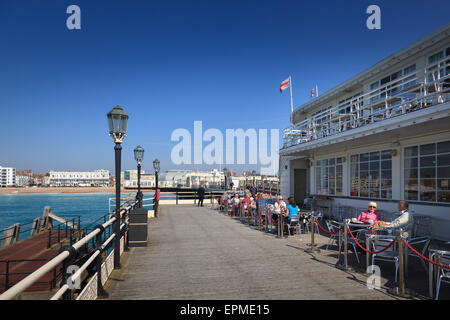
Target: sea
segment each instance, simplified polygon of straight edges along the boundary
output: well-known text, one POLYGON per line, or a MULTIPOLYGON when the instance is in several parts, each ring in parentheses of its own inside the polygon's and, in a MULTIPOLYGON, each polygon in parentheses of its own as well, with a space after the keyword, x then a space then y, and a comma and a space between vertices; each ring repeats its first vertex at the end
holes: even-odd
MULTIPOLYGON (((31 234, 25 230, 31 230, 32 222, 35 218, 42 218, 44 207, 50 206, 53 213, 66 219, 72 221, 73 217, 78 224, 78 216, 80 216, 81 226, 86 227, 93 223, 97 224, 102 217, 108 214, 110 197, 115 199, 115 193, 75 193, 59 194, 44 193, 40 194, 0 194, 0 238, 3 230, 17 223, 21 224, 20 240, 27 237, 31 234)), ((130 197, 134 198, 137 194, 135 193, 121 193, 121 198, 130 197)), ((144 198, 148 198, 153 197, 153 193, 145 193, 144 198)), ((111 202, 112 207, 115 207, 115 202, 111 202)))

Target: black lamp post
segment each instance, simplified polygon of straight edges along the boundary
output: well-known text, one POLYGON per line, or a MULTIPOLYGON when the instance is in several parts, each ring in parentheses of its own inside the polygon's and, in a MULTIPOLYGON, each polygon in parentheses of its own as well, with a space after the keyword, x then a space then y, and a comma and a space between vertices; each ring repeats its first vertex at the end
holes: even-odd
POLYGON ((227 190, 227 183, 228 169, 226 168, 223 169, 224 175, 224 190, 227 190))
POLYGON ((254 170, 252 171, 253 181, 253 186, 255 189, 256 191, 255 179, 256 175, 256 171, 254 170))
POLYGON ((109 130, 109 134, 113 137, 115 145, 115 168, 116 190, 116 204, 115 217, 116 219, 113 224, 113 229, 115 234, 114 243, 114 269, 121 269, 120 260, 120 211, 120 190, 121 184, 120 180, 121 170, 121 149, 122 151, 121 143, 126 135, 128 116, 122 108, 117 104, 107 115, 109 130))
POLYGON ((141 175, 141 162, 143 161, 144 157, 144 150, 139 144, 134 150, 134 156, 137 163, 138 177, 138 190, 136 198, 139 202, 139 206, 141 209, 142 205, 143 195, 141 191, 140 181, 141 175))
POLYGON ((155 213, 155 217, 159 216, 158 215, 158 212, 159 200, 157 200, 158 184, 158 175, 160 168, 160 161, 157 159, 156 158, 153 162, 153 167, 155 171, 155 207, 154 211, 155 213))

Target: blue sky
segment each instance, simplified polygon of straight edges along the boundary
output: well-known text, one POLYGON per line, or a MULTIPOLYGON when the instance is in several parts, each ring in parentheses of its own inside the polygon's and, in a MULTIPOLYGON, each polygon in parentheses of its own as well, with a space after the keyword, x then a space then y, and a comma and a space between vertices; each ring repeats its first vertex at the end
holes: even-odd
MULTIPOLYGON (((170 162, 170 152, 175 143, 170 141, 170 135, 176 128, 186 128, 192 132, 194 120, 203 120, 203 129, 216 128, 225 133, 225 129, 249 128, 282 129, 289 125, 290 99, 288 90, 280 94, 279 83, 291 74, 293 82, 294 107, 310 100, 309 92, 317 83, 320 94, 326 91, 449 22, 450 3, 445 1, 370 1, 360 0, 338 1, 172 1, 96 1, 57 0, 35 1, 1 0, 0 5, 0 110, 3 135, 0 144, 0 165, 43 172, 50 170, 75 170, 114 169, 113 143, 107 132, 106 113, 116 105, 121 105, 130 116, 128 134, 123 143, 122 168, 135 168, 132 150, 139 144, 145 148, 144 170, 152 172, 151 163, 154 158, 160 158, 162 169, 192 169, 196 166, 176 166, 170 162), (367 30, 366 25, 366 7, 375 3, 381 7, 381 30, 367 30), (81 9, 81 30, 68 30, 66 26, 66 7, 76 3, 81 9)), ((253 170, 254 166, 226 165, 239 173, 244 169, 253 170)), ((197 166, 201 169, 211 169, 207 166, 197 166)))

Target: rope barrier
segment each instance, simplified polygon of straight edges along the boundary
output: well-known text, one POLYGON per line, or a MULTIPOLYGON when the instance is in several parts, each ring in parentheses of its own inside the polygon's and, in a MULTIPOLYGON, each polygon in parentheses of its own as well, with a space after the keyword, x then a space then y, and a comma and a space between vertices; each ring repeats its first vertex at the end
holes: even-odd
POLYGON ((321 230, 329 234, 335 234, 344 228, 344 225, 340 228, 337 230, 333 232, 328 231, 323 228, 320 224, 316 218, 315 221, 317 225, 318 225, 321 230))
POLYGON ((442 268, 449 269, 450 269, 450 265, 444 265, 431 260, 421 254, 417 251, 405 240, 403 240, 407 247, 410 249, 416 254, 423 259, 429 262, 442 268))
POLYGON ((261 211, 259 207, 258 206, 259 219, 262 226, 264 226, 264 224, 261 217, 261 211))
POLYGON ((350 230, 349 226, 348 229, 348 231, 355 242, 360 248, 366 252, 373 254, 378 254, 385 251, 392 246, 395 242, 395 240, 392 240, 390 244, 386 247, 383 249, 379 251, 372 251, 368 250, 359 244, 359 243, 355 238, 350 230))
POLYGON ((270 218, 271 214, 268 213, 266 208, 266 214, 269 219, 269 220, 273 225, 273 223, 277 223, 278 221, 278 217, 275 221, 270 218))

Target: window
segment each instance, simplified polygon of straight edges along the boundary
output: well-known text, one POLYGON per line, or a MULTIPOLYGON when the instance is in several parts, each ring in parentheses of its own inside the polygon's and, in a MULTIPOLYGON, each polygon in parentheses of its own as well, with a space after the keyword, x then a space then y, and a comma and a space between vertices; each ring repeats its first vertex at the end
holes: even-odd
POLYGON ((406 200, 413 200, 433 202, 450 202, 450 141, 442 142, 409 147, 404 149, 404 195, 406 200))
POLYGON ((329 159, 320 160, 316 162, 316 192, 319 194, 342 195, 342 176, 343 168, 342 166, 343 158, 333 158, 329 159))
POLYGON ((386 150, 382 151, 379 151, 354 155, 351 156, 350 176, 350 196, 355 197, 363 197, 383 199, 392 199, 392 159, 391 150, 386 150))
POLYGON ((450 74, 450 68, 446 67, 444 71, 445 64, 449 62, 450 60, 447 60, 447 62, 443 61, 444 57, 444 54, 448 57, 449 55, 449 49, 448 47, 445 51, 443 50, 442 50, 428 57, 428 62, 429 66, 427 70, 427 74, 428 82, 433 82, 438 80, 438 79, 450 74))

